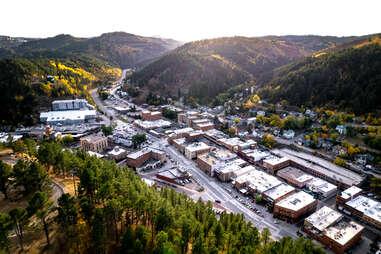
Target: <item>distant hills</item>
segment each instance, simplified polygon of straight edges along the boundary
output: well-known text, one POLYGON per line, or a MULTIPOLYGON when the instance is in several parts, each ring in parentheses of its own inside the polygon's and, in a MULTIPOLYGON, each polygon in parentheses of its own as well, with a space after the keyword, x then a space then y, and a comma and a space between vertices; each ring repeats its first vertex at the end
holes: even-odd
POLYGON ((321 51, 313 56, 291 64, 275 69, 272 73, 262 77, 258 83, 261 88, 260 92, 262 97, 266 98, 275 103, 281 100, 287 100, 291 105, 319 106, 327 106, 333 108, 343 109, 357 113, 366 113, 381 109, 381 104, 378 102, 381 97, 381 35, 376 35, 344 43, 321 51))
POLYGON ((6 46, 0 48, 0 58, 12 58, 16 57, 37 58, 35 57, 50 58, 58 57, 60 58, 76 56, 79 54, 92 56, 121 68, 133 67, 154 58, 158 57, 182 44, 174 40, 157 38, 145 37, 122 32, 105 33, 98 37, 86 38, 77 38, 70 35, 61 34, 54 37, 28 41, 12 47, 6 46))
POLYGON ((146 91, 153 91, 163 95, 185 95, 193 98, 198 102, 204 104, 211 103, 217 95, 224 92, 228 89, 243 83, 254 83, 267 73, 271 73, 274 69, 303 59, 325 49, 334 47, 339 44, 351 41, 359 37, 308 36, 270 36, 254 38, 240 37, 233 37, 204 40, 188 43, 168 53, 139 71, 134 73, 131 79, 133 83, 141 87, 146 91))
POLYGON ((91 38, 77 38, 70 35, 61 34, 54 37, 41 39, 19 38, 13 38, 6 36, 0 36, 0 88, 2 92, 0 96, 0 110, 1 118, 0 125, 13 126, 22 125, 30 125, 38 121, 38 112, 42 109, 48 110, 51 100, 59 98, 85 97, 91 101, 88 90, 98 86, 104 86, 110 81, 114 81, 121 73, 120 68, 134 67, 148 62, 177 47, 182 43, 169 39, 163 39, 146 37, 120 32, 114 32, 91 38), (47 79, 48 75, 53 76, 55 80, 52 84, 47 79))

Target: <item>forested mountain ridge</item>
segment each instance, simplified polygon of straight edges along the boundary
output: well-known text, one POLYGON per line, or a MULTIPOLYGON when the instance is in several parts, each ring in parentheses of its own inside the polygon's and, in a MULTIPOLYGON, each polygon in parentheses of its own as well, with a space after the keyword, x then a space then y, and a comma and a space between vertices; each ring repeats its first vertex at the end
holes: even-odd
POLYGON ((274 103, 284 99, 290 104, 299 106, 302 105, 311 107, 316 106, 325 106, 360 113, 373 112, 380 109, 379 98, 381 98, 381 51, 380 38, 378 36, 359 41, 361 43, 354 43, 342 50, 307 58, 299 62, 290 64, 276 70, 270 75, 258 82, 262 87, 260 91, 261 97, 268 99, 274 103))
POLYGON ((174 40, 145 37, 121 32, 114 32, 91 38, 77 38, 70 35, 61 34, 54 37, 42 39, 29 39, 21 43, 9 37, 2 37, 2 42, 0 49, 0 88, 3 92, 0 96, 0 112, 2 117, 0 124, 14 126, 21 125, 30 125, 37 122, 38 112, 41 108, 49 108, 51 99, 60 98, 85 97, 91 101, 87 91, 90 87, 98 85, 106 85, 108 81, 114 81, 121 73, 120 68, 133 67, 141 63, 157 57, 178 46, 180 43, 174 40), (47 81, 46 76, 53 76, 55 80, 52 84, 47 81))
POLYGON ((32 125, 38 121, 38 113, 41 108, 49 109, 51 100, 55 98, 63 98, 84 97, 91 101, 91 98, 88 93, 89 88, 98 84, 104 84, 109 81, 113 81, 120 76, 122 70, 111 66, 107 63, 88 56, 77 56, 79 57, 51 59, 44 58, 28 59, 24 58, 4 59, 0 59, 0 100, 0 107, 1 125, 9 126, 28 125, 32 125), (54 82, 47 81, 47 76, 53 76, 54 82))
POLYGON ((236 37, 230 37, 190 42, 174 50, 132 75, 131 79, 134 84, 156 92, 162 95, 175 95, 180 94, 195 98, 199 102, 205 104, 217 95, 241 83, 256 80, 262 75, 276 68, 311 55, 326 47, 330 47, 339 43, 353 39, 354 37, 295 36, 267 36, 258 38, 236 37))
POLYGON ((18 46, 9 48, 0 48, 0 57, 4 58, 19 57, 26 57, 30 58, 43 57, 49 58, 56 57, 71 57, 80 54, 86 54, 108 62, 121 68, 133 67, 140 63, 159 56, 179 46, 181 43, 174 40, 146 37, 136 35, 122 32, 115 32, 111 33, 105 33, 98 37, 86 38, 77 38, 70 35, 61 34, 53 37, 25 42, 18 46))

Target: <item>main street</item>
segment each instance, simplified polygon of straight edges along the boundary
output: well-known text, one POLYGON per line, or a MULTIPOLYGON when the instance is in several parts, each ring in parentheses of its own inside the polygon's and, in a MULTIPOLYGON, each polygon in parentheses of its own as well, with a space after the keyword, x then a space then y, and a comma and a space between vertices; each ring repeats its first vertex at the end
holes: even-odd
POLYGON ((274 220, 271 215, 262 207, 262 213, 265 217, 262 217, 256 214, 251 210, 236 199, 232 194, 228 193, 222 183, 215 178, 208 176, 204 172, 197 168, 194 162, 186 158, 171 146, 162 145, 167 143, 165 139, 157 140, 153 145, 164 150, 171 158, 177 162, 179 166, 187 169, 188 171, 197 182, 203 186, 204 191, 190 195, 195 201, 200 197, 205 201, 209 200, 213 202, 218 200, 222 203, 219 203, 233 213, 244 214, 245 218, 260 230, 268 228, 275 239, 279 239, 289 235, 296 238, 296 231, 299 229, 294 225, 283 222, 276 222, 280 224, 275 224, 274 220))
MULTIPOLYGON (((299 228, 294 225, 283 222, 275 222, 271 214, 267 212, 264 207, 257 207, 261 210, 263 217, 259 216, 242 203, 236 199, 233 193, 231 194, 226 191, 227 188, 231 189, 231 186, 225 186, 215 178, 209 176, 195 166, 194 161, 189 160, 172 147, 167 145, 166 139, 160 139, 146 133, 154 142, 153 142, 152 146, 163 150, 180 166, 187 169, 192 175, 194 180, 203 186, 204 190, 198 193, 192 192, 187 192, 194 200, 198 200, 200 197, 205 201, 209 200, 213 202, 219 200, 221 205, 229 211, 240 214, 243 214, 247 220, 260 230, 267 228, 269 229, 274 239, 279 239, 286 236, 291 236, 296 238, 296 232, 299 228)), ((96 89, 92 94, 95 102, 104 113, 107 118, 111 117, 115 118, 114 112, 103 105, 98 96, 96 89)), ((115 93, 117 87, 114 87, 111 91, 117 101, 122 101, 131 105, 137 106, 135 104, 129 103, 118 97, 115 93)), ((126 74, 126 70, 124 70, 121 77, 120 81, 115 83, 121 83, 126 74)))

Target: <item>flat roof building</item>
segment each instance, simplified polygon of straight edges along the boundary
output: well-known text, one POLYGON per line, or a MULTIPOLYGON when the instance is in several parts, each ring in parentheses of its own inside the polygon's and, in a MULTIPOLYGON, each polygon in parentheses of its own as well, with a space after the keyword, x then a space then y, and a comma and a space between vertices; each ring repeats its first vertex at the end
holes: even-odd
POLYGON ((56 100, 52 102, 52 110, 54 111, 58 111, 77 110, 85 110, 89 109, 89 107, 86 99, 75 99, 73 100, 56 100))
POLYGON ((274 158, 270 158, 263 161, 263 165, 270 173, 275 174, 277 171, 290 165, 290 161, 289 158, 285 157, 277 158, 279 157, 272 157, 274 158))
POLYGON ((352 186, 350 187, 339 194, 337 195, 336 200, 336 205, 337 207, 345 205, 345 203, 357 197, 362 194, 362 189, 356 186, 352 186))
POLYGON ((87 110, 77 110, 59 111, 55 111, 41 112, 40 115, 40 121, 47 124, 52 125, 57 125, 61 124, 62 125, 81 124, 87 122, 88 120, 95 119, 96 117, 96 110, 91 110, 85 109, 87 110))
POLYGON ((307 185, 308 189, 320 195, 325 198, 334 196, 337 192, 337 186, 334 185, 322 179, 315 177, 313 177, 313 178, 311 181, 307 182, 307 185))
POLYGON ((297 222, 305 216, 307 216, 316 210, 317 206, 317 201, 314 197, 307 193, 302 191, 293 194, 283 199, 274 205, 274 216, 292 222, 297 222))
POLYGON ((212 148, 203 142, 196 142, 194 143, 189 144, 191 145, 186 146, 184 150, 185 156, 186 158, 191 159, 197 158, 198 155, 206 153, 210 151, 211 149, 212 148))
POLYGON ((145 130, 149 130, 159 128, 167 128, 171 126, 173 124, 170 122, 165 120, 159 119, 160 120, 144 121, 140 120, 136 120, 133 122, 135 126, 139 127, 140 128, 145 130))
POLYGON ((238 188, 247 187, 250 194, 258 193, 260 194, 272 188, 281 184, 282 182, 280 181, 275 177, 264 172, 255 169, 246 174, 236 178, 235 180, 235 184, 236 188, 238 188))
POLYGON ((145 110, 146 111, 142 111, 141 116, 142 120, 145 121, 154 121, 158 120, 162 118, 162 113, 159 111, 151 111, 153 112, 149 111, 145 110))
POLYGON ((285 183, 281 183, 281 184, 274 187, 262 193, 262 198, 268 202, 272 205, 273 205, 286 197, 296 192, 295 188, 285 183))
POLYGON ((224 163, 229 160, 231 160, 237 157, 236 155, 227 150, 223 149, 217 149, 219 150, 212 151, 208 153, 200 155, 197 158, 197 166, 206 173, 211 176, 214 176, 216 168, 218 168, 224 163))
POLYGON ((294 167, 288 166, 288 167, 281 169, 277 172, 277 176, 285 180, 290 184, 299 188, 304 188, 307 184, 307 183, 313 179, 312 175, 307 174, 301 170, 294 167))
MULTIPOLYGON (((136 168, 134 169, 138 171, 141 170, 145 168, 150 168, 149 164, 148 167, 144 167, 146 162, 151 159, 158 161, 160 162, 158 163, 164 163, 166 160, 165 153, 164 151, 152 148, 151 148, 146 147, 138 151, 127 155, 126 158, 126 164, 131 167, 136 168)), ((155 164, 150 164, 153 165, 155 164)))
POLYGON ((336 185, 341 189, 344 189, 353 186, 359 186, 364 179, 364 177, 360 175, 342 167, 338 166, 333 163, 309 154, 292 150, 285 148, 283 149, 275 149, 271 151, 278 156, 283 156, 288 157, 290 161, 292 166, 299 168, 308 173, 328 181, 336 185))
POLYGON ((350 211, 352 215, 355 215, 361 218, 370 224, 380 229, 381 229, 381 202, 376 201, 365 196, 360 195, 353 199, 347 202, 344 206, 344 211, 345 213, 347 209, 348 210, 350 211))
POLYGON ((326 246, 335 252, 340 254, 351 248, 353 246, 360 240, 364 227, 352 221, 348 222, 343 220, 344 216, 340 213, 326 206, 325 206, 320 209, 305 219, 304 224, 304 231, 309 235, 321 242, 326 246))

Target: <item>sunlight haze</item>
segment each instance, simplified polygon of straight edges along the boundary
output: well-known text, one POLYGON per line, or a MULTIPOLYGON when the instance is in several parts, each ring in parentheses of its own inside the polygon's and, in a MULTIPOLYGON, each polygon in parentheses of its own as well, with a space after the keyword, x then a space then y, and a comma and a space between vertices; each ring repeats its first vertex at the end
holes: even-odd
POLYGON ((48 1, 44 0, 26 1, 8 1, 1 2, 0 29, 0 35, 35 37, 49 37, 64 33, 79 37, 85 37, 98 36, 103 33, 117 31, 121 31, 146 36, 159 36, 184 41, 188 41, 209 38, 238 35, 251 37, 255 36, 297 34, 295 35, 309 34, 342 36, 371 34, 379 32, 379 12, 381 5, 379 1, 326 1, 237 1, 205 1, 200 0, 186 1, 150 1, 146 0, 134 1, 117 1, 113 0, 105 1, 48 1))

